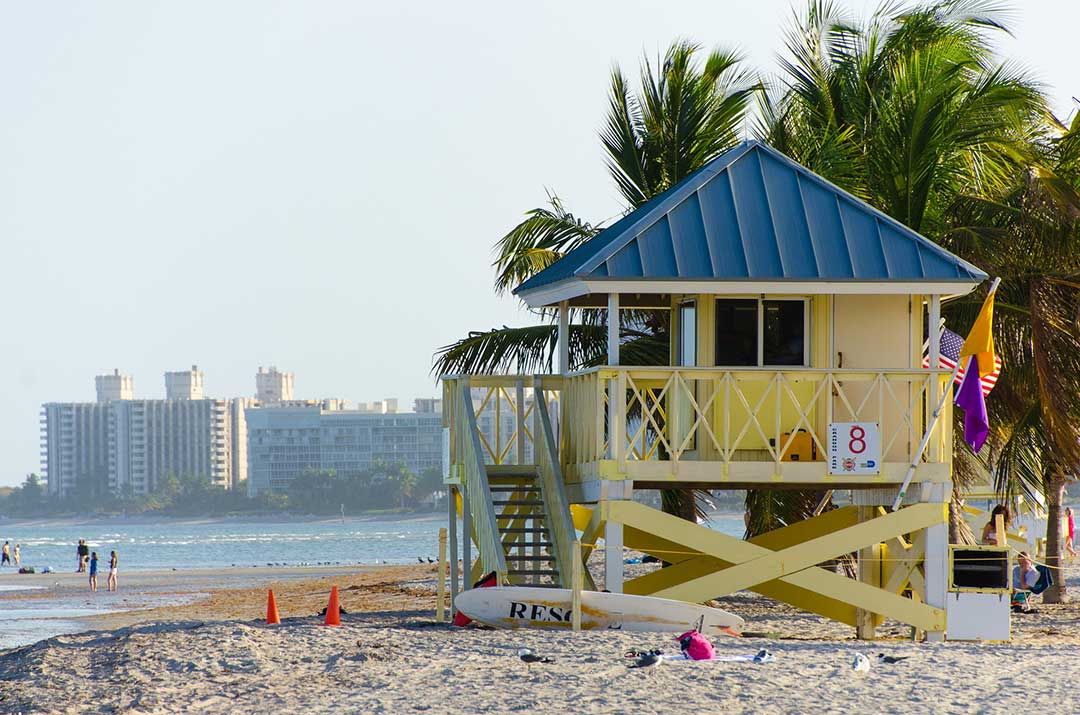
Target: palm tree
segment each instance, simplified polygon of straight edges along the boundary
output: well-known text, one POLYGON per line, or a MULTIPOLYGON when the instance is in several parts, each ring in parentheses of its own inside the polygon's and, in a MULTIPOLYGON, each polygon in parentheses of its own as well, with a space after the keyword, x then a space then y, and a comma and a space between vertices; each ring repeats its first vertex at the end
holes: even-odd
MULTIPOLYGON (((1080 115, 1075 116, 1069 130, 1038 144, 1040 166, 1017 174, 1014 188, 996 201, 972 200, 959 203, 954 211, 957 228, 948 235, 953 248, 1003 277, 997 301, 995 340, 1004 362, 1003 377, 988 400, 992 430, 989 451, 976 461, 967 449, 958 449, 957 471, 993 470, 997 490, 1003 494, 1045 495, 1048 507, 1046 561, 1052 568, 1061 565, 1062 535, 1060 529, 1064 488, 1080 463, 1080 115)), ((1064 578, 1056 578, 1054 586, 1043 595, 1046 602, 1063 602, 1065 595, 1064 578)), ((977 298, 959 302, 954 309, 964 320, 974 308, 977 298)))
MULTIPOLYGON (((699 63, 700 46, 686 41, 673 43, 655 68, 647 57, 642 61, 640 90, 634 93, 619 67, 612 70, 607 120, 599 136, 606 152, 608 169, 630 211, 661 193, 738 143, 750 101, 757 86, 737 53, 715 50, 699 63)), ((575 217, 557 195, 549 193, 547 205, 535 208, 496 244, 495 292, 505 294, 599 232, 604 226, 575 217)), ((438 350, 432 372, 443 374, 552 371, 557 345, 557 328, 551 311, 539 311, 540 325, 475 332, 438 350)), ((620 354, 624 365, 669 365, 668 317, 667 311, 623 311, 620 316, 620 354)), ((570 314, 569 347, 571 370, 606 363, 606 311, 576 310, 570 314)), ((684 492, 668 491, 663 493, 664 509, 691 519, 702 514, 702 493, 688 498, 684 492)))
MULTIPOLYGON (((955 241, 955 207, 979 197, 999 197, 1015 185, 1015 178, 1039 159, 1032 143, 1046 132, 1048 114, 1037 85, 1019 69, 997 58, 990 42, 994 34, 1009 31, 999 5, 978 0, 944 0, 906 7, 886 1, 867 21, 855 21, 830 0, 812 0, 787 35, 779 82, 763 98, 757 132, 763 140, 898 220, 999 275, 1004 266, 975 255, 955 241)), ((766 529, 808 515, 806 495, 794 494, 780 504, 772 503, 762 519, 752 519, 751 528, 766 529)), ((981 296, 948 306, 946 313, 955 326, 969 326, 981 296)), ((1009 392, 1011 367, 999 382, 1000 395, 1009 392)), ((957 469, 959 481, 972 473, 963 463, 957 469)))
MULTIPOLYGON (((640 91, 634 93, 619 67, 612 71, 606 124, 600 135, 611 175, 630 210, 661 193, 737 143, 756 86, 738 54, 716 50, 699 63, 700 46, 682 40, 671 45, 657 66, 644 58, 640 91)), ((603 224, 589 222, 574 215, 557 195, 549 193, 547 205, 527 211, 525 220, 509 231, 496 245, 495 291, 503 295, 599 232, 603 224)), ((556 330, 551 313, 540 311, 541 325, 476 332, 438 350, 433 371, 440 374, 551 370, 556 348, 556 330)), ((653 312, 634 312, 622 315, 625 363, 647 365, 668 364, 667 315, 653 312)), ((604 363, 606 356, 606 316, 603 311, 572 311, 570 331, 571 367, 578 368, 604 363)))

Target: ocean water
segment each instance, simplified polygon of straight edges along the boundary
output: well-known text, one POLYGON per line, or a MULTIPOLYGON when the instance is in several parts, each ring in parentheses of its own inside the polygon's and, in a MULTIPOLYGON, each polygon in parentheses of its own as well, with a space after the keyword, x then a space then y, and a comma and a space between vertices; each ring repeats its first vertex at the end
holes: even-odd
MULTIPOLYGON (((77 541, 84 538, 100 558, 101 589, 107 576, 108 552, 117 549, 122 572, 158 569, 234 568, 241 575, 244 567, 273 565, 292 566, 312 565, 397 564, 416 563, 417 558, 437 558, 438 530, 447 523, 442 515, 395 520, 365 519, 290 521, 193 520, 154 521, 117 519, 79 522, 0 522, 0 541, 21 544, 22 565, 68 573, 75 570, 77 541)), ((65 594, 54 598, 6 599, 0 608, 0 649, 25 645, 56 635, 84 630, 87 623, 73 619, 132 607, 122 599, 128 593, 122 586, 120 594, 65 594)), ((708 525, 739 538, 743 532, 742 516, 715 514, 708 525)), ((0 583, 0 592, 31 592, 49 588, 43 585, 0 583)), ((12 573, 16 569, 3 566, 0 573, 12 573)), ((38 577, 27 576, 36 583, 46 583, 38 577)), ((166 605, 163 601, 142 606, 166 605)))
MULTIPOLYGON (((415 563, 418 558, 437 558, 438 532, 447 520, 442 515, 395 520, 362 518, 303 521, 164 520, 157 522, 117 519, 74 523, 40 522, 0 522, 0 540, 21 545, 21 564, 41 570, 44 566, 59 571, 75 571, 77 540, 86 538, 91 550, 97 552, 105 573, 110 550, 117 550, 122 571, 134 570, 244 567, 273 565, 296 566, 304 565, 397 564, 415 563)), ((708 523, 717 530, 741 538, 743 531, 742 517, 717 514, 708 523)))

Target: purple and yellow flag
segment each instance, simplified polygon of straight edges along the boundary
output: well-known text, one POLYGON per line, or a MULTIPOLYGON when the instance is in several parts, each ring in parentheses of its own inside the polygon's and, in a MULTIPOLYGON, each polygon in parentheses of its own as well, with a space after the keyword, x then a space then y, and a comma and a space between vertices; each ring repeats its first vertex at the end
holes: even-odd
POLYGON ((996 371, 997 367, 992 331, 993 311, 997 282, 995 281, 959 353, 959 360, 962 365, 967 358, 965 375, 956 396, 955 404, 965 411, 964 426, 964 439, 976 453, 981 449, 989 434, 989 426, 984 394, 981 383, 982 378, 996 371))

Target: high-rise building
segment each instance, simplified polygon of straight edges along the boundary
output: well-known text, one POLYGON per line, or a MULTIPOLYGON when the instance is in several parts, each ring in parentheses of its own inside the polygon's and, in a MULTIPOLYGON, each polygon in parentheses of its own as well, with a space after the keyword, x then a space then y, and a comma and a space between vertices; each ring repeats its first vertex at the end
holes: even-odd
POLYGON ((294 400, 293 387, 294 377, 293 373, 279 372, 277 368, 272 366, 267 370, 260 366, 256 375, 256 399, 263 403, 274 403, 294 400))
POLYGON ((413 411, 416 413, 442 413, 442 398, 415 398, 413 411))
POLYGON ((167 475, 206 477, 211 483, 227 487, 235 487, 232 427, 228 401, 202 398, 202 373, 193 367, 191 373, 166 373, 167 392, 174 398, 162 400, 130 400, 131 378, 117 373, 96 378, 99 402, 93 403, 48 403, 42 407, 42 468, 50 494, 65 496, 73 493, 139 495, 150 493, 167 475))
POLYGON ((166 400, 196 400, 203 399, 203 373, 193 364, 190 371, 165 372, 166 394, 166 400))
POLYGON ((113 460, 109 429, 109 417, 113 403, 47 403, 42 410, 42 471, 50 494, 64 496, 74 493, 78 487, 85 494, 104 494, 108 488, 113 460))
POLYGON ((389 463, 402 462, 411 471, 418 474, 429 468, 440 468, 442 459, 442 414, 362 412, 358 410, 323 410, 316 407, 268 407, 247 410, 248 446, 248 494, 252 496, 267 490, 285 490, 294 479, 308 470, 333 470, 341 476, 366 470, 378 459, 389 463))
POLYGON ((119 369, 115 369, 113 373, 94 377, 98 403, 118 400, 128 400, 133 399, 133 377, 126 375, 121 375, 119 369))

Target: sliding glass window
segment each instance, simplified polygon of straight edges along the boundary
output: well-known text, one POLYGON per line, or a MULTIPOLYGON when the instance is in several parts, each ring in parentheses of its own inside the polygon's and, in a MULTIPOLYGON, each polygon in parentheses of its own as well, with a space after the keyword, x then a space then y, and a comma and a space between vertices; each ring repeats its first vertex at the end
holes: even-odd
POLYGON ((807 302, 802 299, 769 300, 759 299, 717 299, 716 304, 716 338, 715 365, 723 366, 805 366, 807 354, 807 302))

